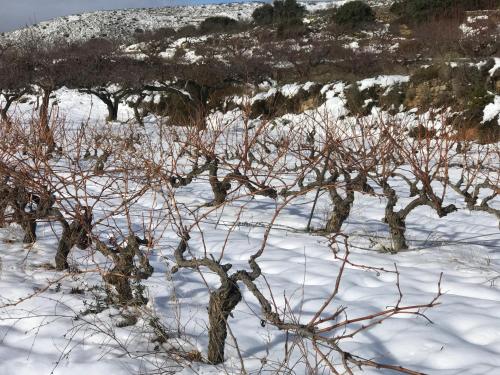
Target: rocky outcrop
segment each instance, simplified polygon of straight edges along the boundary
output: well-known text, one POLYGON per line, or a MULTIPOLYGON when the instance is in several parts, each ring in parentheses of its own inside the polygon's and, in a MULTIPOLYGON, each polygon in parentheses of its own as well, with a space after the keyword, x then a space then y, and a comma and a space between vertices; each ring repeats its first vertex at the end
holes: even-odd
POLYGON ((314 84, 305 87, 301 87, 294 95, 285 95, 281 90, 275 90, 275 92, 259 99, 254 100, 251 105, 250 118, 256 118, 260 116, 271 117, 279 117, 289 113, 297 114, 309 110, 316 108, 321 105, 324 100, 321 94, 321 85, 314 84))

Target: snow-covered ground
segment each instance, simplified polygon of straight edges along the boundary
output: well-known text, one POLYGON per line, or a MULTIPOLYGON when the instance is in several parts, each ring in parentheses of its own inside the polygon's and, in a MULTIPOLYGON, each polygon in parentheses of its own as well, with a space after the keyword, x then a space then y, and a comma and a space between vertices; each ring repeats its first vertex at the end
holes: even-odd
MULTIPOLYGON (((119 309, 110 307, 96 313, 85 313, 102 305, 102 279, 98 271, 110 266, 103 257, 87 250, 73 250, 69 262, 83 272, 67 274, 51 269, 60 228, 52 223, 39 223, 39 240, 32 246, 22 245, 19 228, 12 226, 0 230, 0 374, 32 375, 59 374, 129 374, 181 372, 187 374, 243 373, 240 352, 246 373, 304 374, 315 367, 320 374, 330 372, 308 343, 262 323, 259 302, 242 286, 243 299, 227 322, 237 343, 228 336, 225 363, 216 367, 179 357, 172 349, 181 348, 187 353, 201 352, 205 357, 207 345, 207 306, 210 288, 217 285, 217 277, 206 269, 199 273, 184 269, 171 274, 175 262, 173 251, 180 241, 160 186, 145 193, 131 208, 132 227, 138 230, 151 223, 155 244, 147 251, 155 274, 144 283, 150 302, 136 314, 135 308, 119 309), (157 333, 150 323, 157 320, 164 325, 168 338, 166 343, 151 342, 157 333), (140 316, 135 326, 118 327, 127 314, 140 316)), ((338 294, 326 312, 331 314, 343 306, 349 319, 378 312, 396 304, 399 296, 395 273, 378 271, 399 269, 403 305, 428 304, 438 292, 438 280, 443 272, 440 305, 425 311, 425 316, 400 315, 342 342, 342 349, 379 362, 404 366, 423 373, 449 375, 468 374, 494 375, 500 373, 500 236, 497 218, 485 213, 468 211, 460 197, 448 190, 446 202, 455 204, 460 210, 442 218, 426 206, 414 210, 406 221, 410 251, 392 254, 383 251, 389 230, 383 222, 385 199, 378 195, 357 195, 350 216, 342 229, 349 235, 350 262, 378 269, 363 268, 347 265, 338 294)), ((268 296, 272 295, 279 311, 290 320, 308 322, 333 291, 341 262, 335 255, 327 237, 304 232, 315 195, 313 191, 287 205, 280 212, 270 233, 265 251, 258 261, 264 277, 257 279, 257 286, 268 296)), ((233 264, 233 270, 247 269, 249 256, 261 246, 267 228, 284 200, 257 196, 250 198, 244 195, 217 210, 201 207, 213 197, 204 174, 175 192, 180 211, 178 218, 188 226, 195 217, 205 213, 189 244, 192 255, 207 251, 216 258, 223 252, 224 262, 233 264)), ((143 130, 127 124, 102 124, 107 110, 99 101, 67 89, 56 92, 59 114, 69 129, 77 129, 82 125, 103 128, 126 138, 130 132, 142 133, 155 146, 150 149, 152 160, 161 155, 157 124, 151 117, 143 130)), ((243 124, 238 112, 214 115, 208 129, 230 128, 224 140, 235 150, 240 146, 243 124)), ((345 116, 341 94, 343 85, 325 86, 327 101, 322 107, 334 117, 345 116)), ((313 229, 323 227, 331 202, 326 194, 321 194, 312 222, 313 229)), ((285 115, 283 125, 304 124, 313 115, 285 115)), ((403 202, 407 202, 408 190, 403 181, 395 180, 394 185, 403 202)), ((405 77, 377 78, 361 85, 383 84, 402 81, 405 77)), ((125 213, 113 216, 112 225, 127 231, 125 213)), ((30 117, 31 109, 29 102, 16 107, 16 116, 30 117)), ((123 105, 118 119, 125 121, 132 118, 132 112, 123 105)), ((364 369, 365 374, 391 374, 390 370, 364 369)), ((107 215, 106 207, 94 211, 97 220, 107 215)), ((97 230, 104 239, 110 234, 103 223, 97 230)), ((298 90, 290 85, 281 89, 286 96, 298 90)), ((92 181, 88 191, 98 191, 99 185, 92 181)), ((340 240, 339 255, 345 254, 340 240)), ((491 166, 500 166, 498 157, 491 166)))

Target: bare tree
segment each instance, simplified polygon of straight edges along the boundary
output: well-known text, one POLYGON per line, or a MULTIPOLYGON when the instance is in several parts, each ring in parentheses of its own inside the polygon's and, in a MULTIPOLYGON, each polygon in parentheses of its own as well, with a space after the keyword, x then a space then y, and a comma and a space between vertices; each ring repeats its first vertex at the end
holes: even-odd
POLYGON ((32 74, 33 74, 32 67, 28 60, 19 49, 10 48, 5 50, 4 53, 0 54, 0 99, 3 95, 4 102, 0 110, 0 115, 1 119, 5 124, 9 124, 9 119, 8 112, 12 105, 14 103, 22 98, 22 97, 31 92, 32 74))
POLYGON ((442 181, 442 177, 447 175, 452 155, 454 143, 450 134, 451 127, 443 116, 442 117, 422 123, 424 120, 418 120, 418 126, 428 130, 418 132, 416 137, 408 136, 404 127, 398 122, 385 121, 380 124, 381 134, 386 145, 384 154, 380 155, 380 165, 373 178, 379 184, 387 201, 384 220, 389 225, 393 251, 400 251, 408 248, 405 236, 406 228, 406 219, 413 210, 421 206, 428 206, 434 209, 440 218, 458 210, 453 204, 448 205, 444 204, 447 187, 446 183, 440 187, 440 193, 433 185, 442 181), (398 178, 408 185, 410 197, 414 198, 400 209, 396 209, 399 199, 396 191, 391 185, 392 178, 398 178), (409 166, 409 174, 401 170, 404 166, 409 166))

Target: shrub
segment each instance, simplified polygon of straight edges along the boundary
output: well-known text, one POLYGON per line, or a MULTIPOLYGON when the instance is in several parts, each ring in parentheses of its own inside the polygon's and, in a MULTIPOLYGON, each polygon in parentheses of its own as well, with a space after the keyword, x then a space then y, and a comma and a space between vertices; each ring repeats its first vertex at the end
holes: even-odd
POLYGON ((296 0, 278 0, 274 2, 274 12, 273 14, 274 22, 283 25, 302 25, 302 19, 306 12, 305 7, 297 3, 296 0))
POLYGON ((276 24, 283 27, 286 26, 293 26, 302 25, 302 19, 306 12, 305 7, 297 3, 297 0, 277 0, 272 4, 274 5, 266 4, 254 10, 252 17, 256 24, 263 25, 276 24))
POLYGON ((390 8, 391 12, 410 21, 420 22, 428 20, 432 18, 447 18, 460 16, 465 11, 485 9, 494 9, 500 6, 500 0, 399 0, 394 2, 390 8))
POLYGON ((395 85, 387 89, 379 98, 379 103, 382 108, 389 111, 392 114, 396 114, 399 110, 400 106, 404 104, 407 87, 408 86, 404 83, 395 85))
POLYGON ((143 32, 137 32, 138 30, 137 28, 135 38, 137 42, 144 42, 146 43, 154 41, 169 41, 176 36, 177 31, 172 28, 167 27, 163 27, 155 30, 143 30, 143 32))
POLYGON ((464 99, 468 101, 479 97, 486 96, 487 92, 487 78, 480 69, 476 68, 477 67, 463 64, 453 69, 451 82, 454 96, 460 99, 464 99))
POLYGON ((375 16, 373 11, 371 7, 363 1, 357 0, 346 3, 338 8, 334 16, 334 20, 337 24, 341 25, 345 25, 354 26, 359 24, 370 23, 375 20, 375 16))
POLYGON ((276 34, 278 38, 285 39, 295 39, 304 35, 308 32, 307 26, 303 24, 301 20, 297 19, 296 20, 278 24, 276 34))
POLYGON ((177 36, 180 37, 192 37, 198 35, 198 29, 193 25, 189 24, 187 25, 186 25, 177 30, 177 36))
POLYGON ((206 18, 201 24, 199 28, 201 32, 206 33, 220 32, 224 32, 231 31, 236 29, 238 25, 238 21, 232 18, 224 16, 214 16, 206 18))
POLYGON ((274 17, 274 7, 270 4, 264 4, 264 5, 258 8, 256 8, 252 14, 252 17, 255 23, 259 25, 268 25, 273 23, 274 17))
POLYGON ((345 96, 347 107, 353 115, 366 115, 366 107, 364 109, 365 99, 358 86, 357 83, 352 83, 345 91, 345 96))
POLYGON ((493 101, 494 97, 484 89, 479 88, 474 90, 470 97, 465 106, 464 116, 467 120, 481 122, 483 118, 484 113, 484 109, 487 105, 493 101))
POLYGON ((411 76, 410 81, 412 84, 417 85, 430 81, 434 79, 438 79, 444 66, 437 64, 434 65, 421 67, 415 70, 411 76))

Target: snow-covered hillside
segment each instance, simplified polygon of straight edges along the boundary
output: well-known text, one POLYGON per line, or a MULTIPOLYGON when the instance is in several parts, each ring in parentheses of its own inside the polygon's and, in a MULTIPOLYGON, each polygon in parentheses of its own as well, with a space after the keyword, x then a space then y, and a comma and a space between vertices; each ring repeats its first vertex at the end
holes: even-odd
MULTIPOLYGON (((159 28, 172 28, 176 29, 188 25, 197 25, 206 18, 212 16, 227 16, 239 20, 249 20, 254 9, 264 2, 213 4, 190 6, 177 6, 161 8, 131 9, 92 12, 61 17, 48 21, 44 21, 32 26, 11 32, 5 33, 0 33, 0 40, 15 42, 24 37, 28 38, 33 34, 42 39, 50 41, 58 40, 79 41, 100 37, 128 38, 140 31, 155 30, 159 28)), ((302 1, 310 11, 319 11, 343 4, 346 0, 332 0, 328 1, 321 0, 317 1, 302 1)), ((374 0, 369 2, 377 6, 387 4, 386 0, 374 0)))
POLYGON ((133 36, 139 30, 153 30, 164 27, 177 29, 190 24, 197 25, 206 18, 215 15, 222 15, 241 20, 250 18, 253 11, 260 3, 230 3, 228 4, 213 4, 201 6, 183 6, 162 8, 132 9, 108 11, 99 11, 57 18, 50 21, 41 22, 34 26, 4 34, 2 38, 13 41, 18 40, 24 36, 28 37, 32 33, 45 40, 63 40, 76 41, 99 37, 108 37, 125 38, 133 36))

